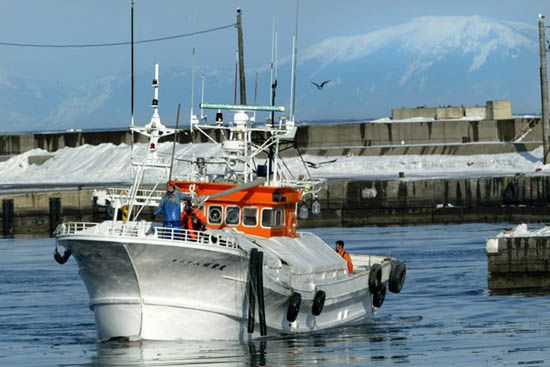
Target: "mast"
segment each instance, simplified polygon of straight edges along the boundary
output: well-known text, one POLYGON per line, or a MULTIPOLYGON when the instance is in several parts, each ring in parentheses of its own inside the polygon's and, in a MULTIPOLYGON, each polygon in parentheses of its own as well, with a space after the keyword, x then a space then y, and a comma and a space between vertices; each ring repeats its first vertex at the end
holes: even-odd
POLYGON ((205 74, 203 73, 201 77, 202 78, 201 85, 201 110, 200 121, 202 122, 204 115, 203 111, 202 104, 204 104, 204 99, 205 83, 204 85, 205 79, 205 74))
MULTIPOLYGON (((275 31, 275 17, 273 17, 272 36, 272 47, 271 64, 270 83, 271 105, 275 107, 275 102, 277 82, 277 78, 276 74, 277 70, 276 66, 277 48, 277 35, 275 31)), ((268 154, 267 181, 267 185, 271 184, 271 177, 273 172, 274 152, 274 146, 270 144, 268 154)), ((271 127, 273 127, 275 123, 275 113, 273 110, 271 113, 271 127)))
MULTIPOLYGON (((273 18, 272 37, 272 47, 271 64, 270 83, 271 105, 274 106, 275 102, 277 83, 277 67, 276 63, 277 53, 277 34, 275 31, 275 18, 273 18)), ((273 111, 271 114, 271 123, 273 126, 275 117, 273 111)))
MULTIPOLYGON (((134 88, 135 90, 134 81, 134 64, 135 66, 134 59, 134 6, 135 4, 133 0, 131 2, 131 127, 135 126, 134 125, 134 88)), ((134 131, 135 130, 131 129, 131 162, 134 158, 134 131)), ((133 170, 132 165, 130 165, 130 169, 133 170)))
POLYGON ((240 97, 240 105, 247 105, 246 94, 245 68, 244 65, 244 53, 243 34, 242 27, 241 10, 239 7, 237 10, 237 20, 238 42, 238 49, 239 71, 240 97))
MULTIPOLYGON (((194 102, 195 82, 195 48, 193 45, 192 54, 192 67, 191 96, 190 117, 190 130, 192 131, 193 128, 192 125, 194 118, 194 102)), ((179 116, 179 111, 178 114, 179 116)))
POLYGON ((292 53, 292 65, 291 74, 290 107, 289 115, 291 123, 292 122, 294 122, 294 118, 295 98, 295 80, 296 58, 296 36, 294 35, 292 39, 293 50, 292 53))
POLYGON ((234 85, 234 95, 233 104, 236 105, 237 103, 237 93, 238 75, 238 51, 236 51, 235 54, 235 66, 234 85))
POLYGON ((177 109, 176 124, 173 143, 171 159, 170 165, 169 176, 169 181, 173 180, 172 179, 173 165, 175 154, 175 149, 177 140, 177 136, 179 125, 179 121, 180 113, 181 103, 178 103, 177 109))

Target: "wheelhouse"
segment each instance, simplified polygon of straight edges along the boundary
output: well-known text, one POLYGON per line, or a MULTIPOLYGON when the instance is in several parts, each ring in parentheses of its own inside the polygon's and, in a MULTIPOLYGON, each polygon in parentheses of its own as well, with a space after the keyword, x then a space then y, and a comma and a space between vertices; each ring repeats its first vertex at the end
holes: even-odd
MULTIPOLYGON (((295 188, 263 186, 258 186, 234 192, 217 198, 209 198, 202 210, 206 218, 206 227, 212 229, 233 228, 241 232, 264 237, 285 236, 296 237, 296 208, 302 193, 295 188)), ((183 192, 193 192, 201 197, 208 197, 238 186, 235 184, 196 182, 175 182, 183 192)))

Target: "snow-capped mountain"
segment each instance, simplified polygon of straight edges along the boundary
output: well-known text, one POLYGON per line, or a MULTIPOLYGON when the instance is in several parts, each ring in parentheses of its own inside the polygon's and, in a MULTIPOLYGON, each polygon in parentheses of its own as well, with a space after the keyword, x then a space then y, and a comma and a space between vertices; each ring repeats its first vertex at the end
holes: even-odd
MULTIPOLYGON (((503 21, 476 16, 439 16, 417 18, 405 23, 365 33, 329 38, 315 44, 299 46, 296 113, 299 120, 356 119, 389 115, 391 108, 424 105, 484 105, 486 100, 507 98, 512 100, 514 112, 519 113, 540 111, 538 36, 536 25, 503 21), (310 83, 319 82, 331 80, 322 90, 310 83)), ((129 75, 114 75, 91 81, 82 87, 66 89, 58 82, 28 80, 3 73, 0 77, 0 107, 4 120, 0 130, 57 129, 126 126, 129 121, 130 89, 129 75)), ((177 102, 188 110, 190 98, 190 70, 161 70, 161 117, 174 122, 177 102)), ((233 59, 229 58, 223 68, 212 65, 200 65, 197 74, 195 101, 198 106, 200 92, 200 74, 206 73, 206 100, 212 102, 233 103, 233 59)), ((150 70, 141 70, 136 78, 136 121, 142 122, 148 120, 150 111, 152 65, 150 70)), ((247 87, 249 103, 252 103, 254 91, 254 73, 259 72, 258 103, 268 103, 269 70, 264 67, 255 68, 247 65, 247 87)), ((289 57, 280 59, 278 103, 288 105, 290 80, 289 57)), ((253 47, 248 46, 246 52, 253 52, 253 47)))

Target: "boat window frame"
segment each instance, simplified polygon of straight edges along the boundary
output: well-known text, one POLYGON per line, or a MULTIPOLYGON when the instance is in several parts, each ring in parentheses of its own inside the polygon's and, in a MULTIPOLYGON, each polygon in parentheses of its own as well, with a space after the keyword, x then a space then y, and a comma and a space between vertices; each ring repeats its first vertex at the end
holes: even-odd
POLYGON ((286 211, 284 207, 265 207, 267 208, 262 208, 261 211, 260 224, 261 228, 272 229, 276 229, 285 228, 286 224, 285 220, 286 218, 286 211), (263 222, 263 213, 267 210, 271 211, 270 224, 270 226, 265 226, 263 222), (276 225, 275 221, 277 212, 281 212, 281 221, 279 225, 276 225))
POLYGON ((209 204, 207 208, 207 213, 206 217, 207 221, 208 224, 217 225, 222 225, 224 222, 224 208, 222 205, 216 204, 209 204), (210 208, 217 208, 220 210, 220 214, 221 214, 219 222, 218 223, 210 221, 210 208))
POLYGON ((252 206, 246 206, 241 209, 242 222, 241 222, 244 227, 257 227, 258 225, 258 211, 259 213, 258 207, 252 206), (246 224, 245 221, 245 213, 244 213, 246 209, 253 209, 255 210, 255 214, 254 219, 255 217, 255 223, 254 225, 246 224))
POLYGON ((273 216, 271 213, 270 218, 270 224, 269 226, 265 226, 263 222, 263 216, 264 212, 269 210, 272 214, 273 212, 273 208, 269 207, 263 207, 265 208, 261 208, 260 223, 260 227, 263 228, 269 229, 273 228, 271 225, 273 221, 273 216))
POLYGON ((277 218, 277 213, 280 212, 281 214, 280 220, 281 220, 279 225, 276 225, 276 222, 273 228, 278 228, 276 229, 283 228, 284 228, 286 224, 285 220, 286 215, 285 210, 283 207, 278 207, 274 209, 275 215, 275 216, 273 219, 275 223, 277 218))
POLYGON ((242 209, 240 206, 236 205, 227 205, 229 206, 225 206, 225 213, 223 223, 228 226, 239 226, 241 223, 241 215, 242 209), (230 208, 237 208, 238 210, 237 223, 228 223, 227 221, 228 217, 228 213, 230 208))

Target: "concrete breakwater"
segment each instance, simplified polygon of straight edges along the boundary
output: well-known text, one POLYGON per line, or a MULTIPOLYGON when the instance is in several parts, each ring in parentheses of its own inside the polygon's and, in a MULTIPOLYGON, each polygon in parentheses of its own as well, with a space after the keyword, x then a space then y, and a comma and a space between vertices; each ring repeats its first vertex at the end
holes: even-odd
MULTIPOLYGON (((400 122, 358 122, 331 124, 315 124, 298 126, 296 137, 296 146, 308 154, 321 155, 345 155, 350 153, 359 155, 410 154, 477 154, 502 153, 531 150, 540 144, 541 138, 540 117, 519 117, 501 120, 448 120, 400 122)), ((126 129, 99 131, 72 131, 48 133, 26 133, 0 136, 0 155, 5 157, 22 153, 32 149, 39 148, 51 152, 67 147, 76 147, 86 144, 97 145, 102 143, 123 144, 132 144, 132 134, 126 129)), ((207 142, 207 138, 196 133, 192 136, 189 131, 184 131, 178 135, 178 143, 207 142)), ((146 142, 136 134, 133 139, 138 142, 146 142)), ((168 136, 160 141, 171 141, 173 137, 168 136)))
MULTIPOLYGON (((310 213, 309 217, 298 224, 302 227, 327 226, 348 226, 438 223, 547 221, 550 216, 550 176, 514 176, 513 177, 409 180, 402 179, 382 181, 364 180, 333 180, 328 182, 326 189, 321 191, 319 197, 322 207, 321 215, 317 216, 310 213)), ((94 207, 92 197, 94 191, 92 187, 76 187, 71 189, 45 191, 0 193, 0 200, 3 204, 2 226, 5 234, 48 234, 61 221, 97 221, 105 218, 105 209, 94 207)), ((147 212, 144 218, 149 218, 147 212)))
POLYGON ((520 236, 518 237, 503 237, 490 239, 487 246, 488 266, 488 288, 495 291, 504 291, 524 289, 550 289, 550 238, 546 236, 520 236))

